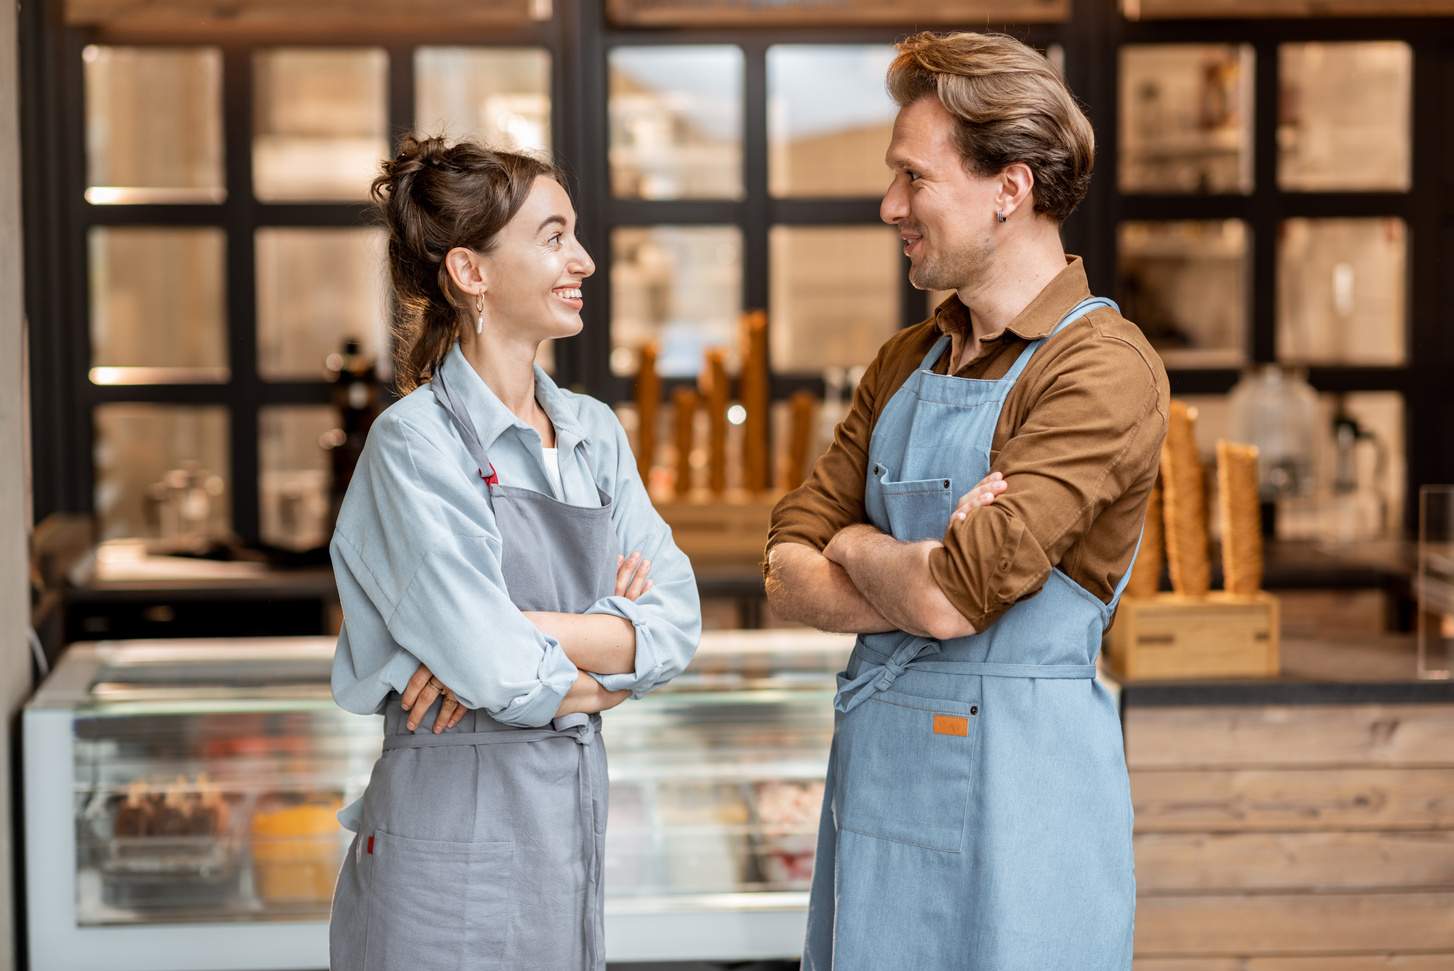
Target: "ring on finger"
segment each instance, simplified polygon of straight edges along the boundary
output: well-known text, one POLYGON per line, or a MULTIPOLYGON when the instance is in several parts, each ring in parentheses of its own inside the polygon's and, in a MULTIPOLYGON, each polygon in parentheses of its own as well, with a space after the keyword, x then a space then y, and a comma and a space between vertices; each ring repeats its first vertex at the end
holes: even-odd
POLYGON ((445 686, 435 678, 431 678, 427 685, 439 694, 444 694, 445 690, 445 686))

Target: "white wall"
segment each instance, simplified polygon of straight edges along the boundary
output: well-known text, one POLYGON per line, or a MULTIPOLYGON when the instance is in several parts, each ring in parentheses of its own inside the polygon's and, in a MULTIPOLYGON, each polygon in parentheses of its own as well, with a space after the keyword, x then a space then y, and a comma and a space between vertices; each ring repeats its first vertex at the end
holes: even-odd
POLYGON ((27 577, 28 485, 26 453, 27 449, 23 342, 22 267, 22 237, 19 176, 19 106, 16 21, 16 4, 0 2, 0 971, 17 967, 13 882, 18 850, 11 841, 12 803, 17 794, 10 792, 12 730, 17 709, 30 692, 31 667, 25 633, 30 619, 27 577))

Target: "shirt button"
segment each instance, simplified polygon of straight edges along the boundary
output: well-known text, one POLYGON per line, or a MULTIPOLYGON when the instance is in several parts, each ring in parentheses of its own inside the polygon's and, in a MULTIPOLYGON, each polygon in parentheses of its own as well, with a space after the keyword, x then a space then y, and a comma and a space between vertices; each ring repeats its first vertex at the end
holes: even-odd
POLYGON ((998 568, 999 572, 1007 572, 1010 568, 1011 564, 1009 560, 1004 560, 999 563, 998 568))
POLYGON ((970 715, 977 715, 978 710, 977 706, 971 706, 970 711, 970 715))

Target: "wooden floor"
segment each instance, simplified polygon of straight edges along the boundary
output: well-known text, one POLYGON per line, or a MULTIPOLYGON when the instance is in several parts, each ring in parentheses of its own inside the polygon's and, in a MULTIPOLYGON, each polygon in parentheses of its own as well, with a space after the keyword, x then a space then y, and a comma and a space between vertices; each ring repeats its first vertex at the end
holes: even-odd
POLYGON ((1336 705, 1132 708, 1126 714, 1127 755, 1136 814, 1135 848, 1138 872, 1135 971, 1454 971, 1454 705, 1336 705))

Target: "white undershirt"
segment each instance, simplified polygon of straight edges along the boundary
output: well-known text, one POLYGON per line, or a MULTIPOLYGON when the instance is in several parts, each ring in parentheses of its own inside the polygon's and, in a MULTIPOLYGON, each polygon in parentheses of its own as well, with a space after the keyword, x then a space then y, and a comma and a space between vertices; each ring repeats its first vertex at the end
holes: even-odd
POLYGON ((557 448, 543 448, 544 466, 547 478, 553 490, 554 496, 558 501, 563 501, 563 489, 559 464, 557 448))

